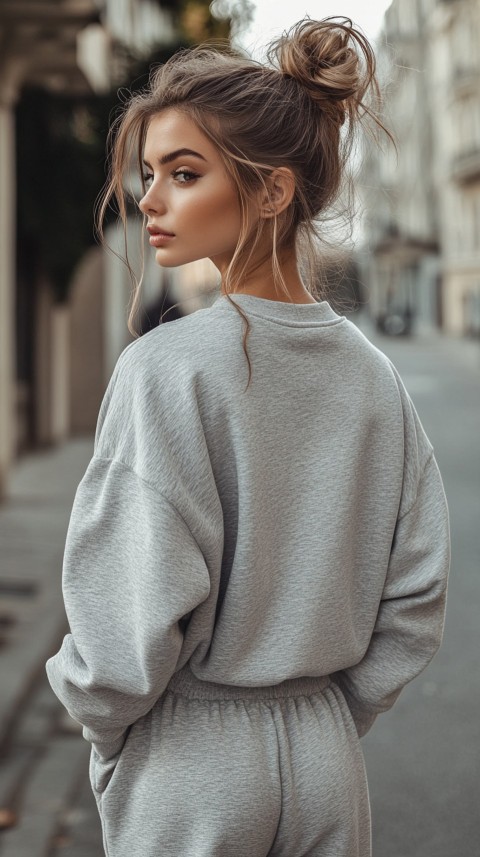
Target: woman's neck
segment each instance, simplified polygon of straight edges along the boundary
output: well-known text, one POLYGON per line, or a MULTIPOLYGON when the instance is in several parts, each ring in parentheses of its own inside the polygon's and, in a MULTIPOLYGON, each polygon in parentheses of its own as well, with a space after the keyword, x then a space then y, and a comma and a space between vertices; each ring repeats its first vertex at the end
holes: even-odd
MULTIPOLYGON (((245 276, 240 287, 236 288, 234 293, 247 294, 274 301, 299 303, 315 303, 315 300, 305 287, 300 276, 295 255, 293 251, 279 259, 279 268, 288 290, 288 296, 280 287, 276 289, 270 257, 262 263, 250 274, 245 276)), ((225 293, 224 289, 222 281, 222 293, 225 293)))

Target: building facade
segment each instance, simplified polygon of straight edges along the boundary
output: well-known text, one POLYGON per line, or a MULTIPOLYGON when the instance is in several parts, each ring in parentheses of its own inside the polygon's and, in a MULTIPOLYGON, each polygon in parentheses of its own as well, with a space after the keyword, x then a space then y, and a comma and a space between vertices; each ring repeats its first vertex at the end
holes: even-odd
POLYGON ((444 328, 454 334, 480 336, 480 0, 453 0, 436 4, 430 23, 430 60, 431 104, 436 145, 433 158, 435 182, 439 189, 439 231, 441 258, 444 328))
POLYGON ((367 288, 371 312, 379 327, 393 333, 405 331, 414 323, 418 330, 436 326, 440 318, 439 265, 437 195, 432 166, 433 131, 429 105, 428 57, 426 49, 429 0, 395 0, 386 12, 384 27, 377 49, 379 76, 385 102, 385 122, 396 138, 397 150, 386 140, 382 151, 370 143, 365 149, 359 191, 364 207, 364 249, 360 255, 364 281, 367 288))
POLYGON ((380 327, 387 319, 413 318, 420 329, 439 327, 450 333, 462 335, 480 335, 480 0, 395 0, 387 11, 378 49, 381 79, 385 96, 386 120, 397 138, 398 161, 392 146, 386 146, 383 152, 370 148, 366 151, 360 185, 365 207, 365 244, 361 255, 363 272, 370 291, 372 313, 380 327))
POLYGON ((130 56, 147 56, 153 45, 167 44, 172 40, 173 28, 170 15, 154 0, 2 0, 0 7, 0 396, 0 502, 8 492, 8 477, 14 460, 26 445, 27 430, 33 423, 35 446, 49 445, 65 439, 70 429, 69 397, 70 377, 70 307, 55 301, 51 282, 45 277, 30 278, 22 285, 17 267, 16 214, 16 176, 23 164, 16 164, 16 142, 15 111, 25 87, 32 86, 54 93, 75 96, 105 92, 121 79, 130 56))

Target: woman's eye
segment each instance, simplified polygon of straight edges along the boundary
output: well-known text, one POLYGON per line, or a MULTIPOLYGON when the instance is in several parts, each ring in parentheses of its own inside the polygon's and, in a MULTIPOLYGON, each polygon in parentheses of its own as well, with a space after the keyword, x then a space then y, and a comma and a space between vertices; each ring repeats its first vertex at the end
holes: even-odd
POLYGON ((175 178, 181 177, 178 183, 182 184, 186 184, 199 177, 199 176, 191 171, 183 169, 178 169, 173 172, 172 175, 175 178))
POLYGON ((143 180, 146 185, 150 183, 151 182, 153 178, 153 174, 151 173, 144 173, 143 176, 143 180))

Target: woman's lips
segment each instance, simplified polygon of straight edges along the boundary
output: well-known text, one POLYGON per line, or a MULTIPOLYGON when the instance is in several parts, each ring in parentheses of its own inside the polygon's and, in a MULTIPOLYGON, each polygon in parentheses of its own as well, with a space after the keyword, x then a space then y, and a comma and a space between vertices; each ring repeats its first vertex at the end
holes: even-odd
POLYGON ((149 232, 150 236, 149 241, 150 245, 155 247, 162 246, 174 237, 174 234, 163 231, 157 227, 152 225, 147 227, 147 231, 149 232))
POLYGON ((173 234, 162 233, 160 232, 155 232, 150 235, 149 241, 150 245, 155 246, 161 246, 169 241, 175 237, 173 234))

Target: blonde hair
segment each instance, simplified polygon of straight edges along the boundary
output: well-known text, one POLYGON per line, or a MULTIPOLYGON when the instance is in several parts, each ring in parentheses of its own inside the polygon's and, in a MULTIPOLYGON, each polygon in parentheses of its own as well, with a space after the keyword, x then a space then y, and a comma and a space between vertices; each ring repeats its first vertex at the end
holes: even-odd
MULTIPOLYGON (((348 18, 315 20, 305 18, 269 45, 267 56, 270 68, 229 47, 218 48, 208 44, 178 51, 164 64, 152 71, 147 89, 130 97, 109 131, 110 174, 97 208, 97 233, 104 244, 103 221, 112 199, 116 199, 126 241, 127 202, 124 187, 124 177, 134 156, 145 193, 142 158, 149 121, 162 110, 173 107, 185 113, 215 145, 236 188, 243 220, 236 248, 221 288, 246 322, 243 344, 249 368, 248 388, 251 378, 251 365, 246 346, 250 326, 246 315, 229 296, 238 288, 256 250, 266 224, 260 218, 252 235, 247 226, 247 206, 262 187, 267 192, 266 179, 276 167, 290 167, 296 180, 293 201, 281 214, 273 216, 271 261, 275 287, 289 294, 277 260, 279 251, 301 241, 307 262, 307 289, 318 298, 317 268, 320 219, 339 195, 358 124, 364 123, 368 130, 381 129, 392 139, 379 117, 380 93, 375 71, 375 56, 367 39, 348 18)), ((133 326, 143 275, 137 280, 129 263, 127 248, 124 259, 136 287, 127 326, 133 335, 139 335, 133 326)))

